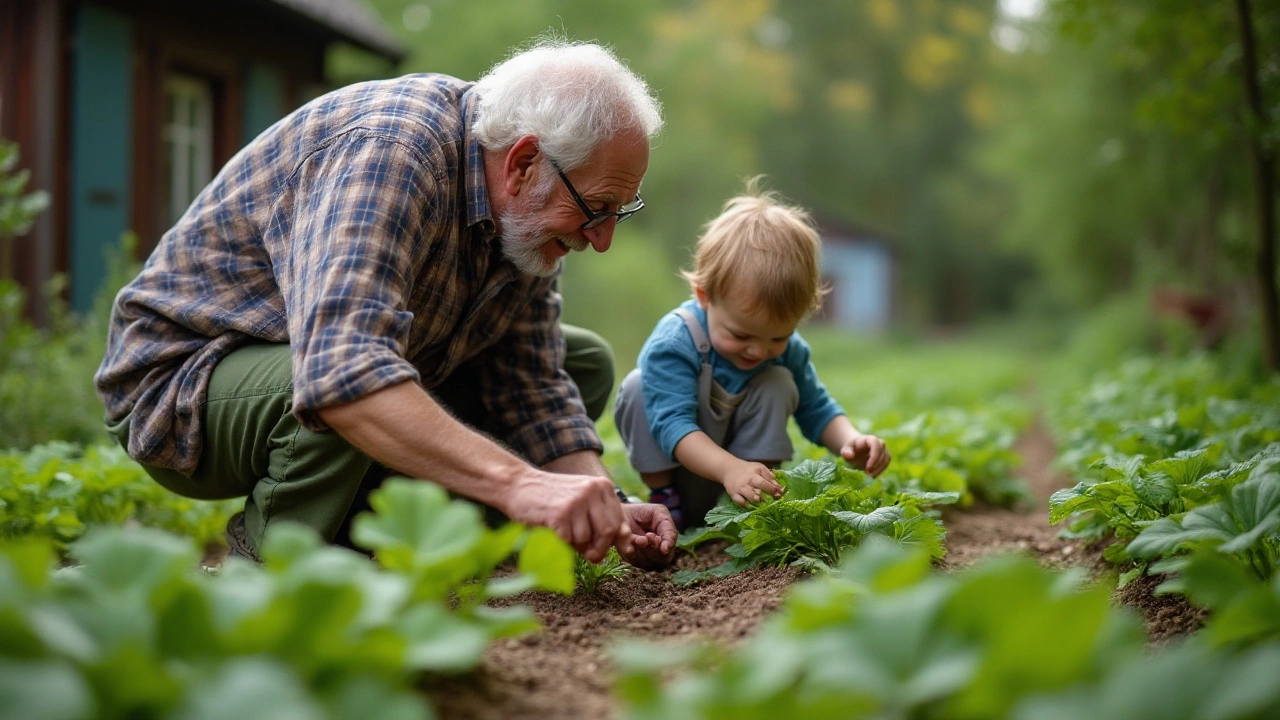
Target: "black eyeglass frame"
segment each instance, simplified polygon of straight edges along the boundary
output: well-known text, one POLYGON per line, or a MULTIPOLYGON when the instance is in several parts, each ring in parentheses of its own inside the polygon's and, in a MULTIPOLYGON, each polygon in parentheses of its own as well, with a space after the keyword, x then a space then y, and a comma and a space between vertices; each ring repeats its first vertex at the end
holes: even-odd
POLYGON ((607 221, 611 217, 616 218, 616 223, 621 223, 645 207, 644 203, 638 192, 634 201, 635 206, 629 209, 621 209, 617 211, 593 211, 584 200, 559 166, 554 160, 548 157, 547 160, 556 171, 572 197, 587 219, 584 223, 579 226, 580 230, 595 228, 607 221))

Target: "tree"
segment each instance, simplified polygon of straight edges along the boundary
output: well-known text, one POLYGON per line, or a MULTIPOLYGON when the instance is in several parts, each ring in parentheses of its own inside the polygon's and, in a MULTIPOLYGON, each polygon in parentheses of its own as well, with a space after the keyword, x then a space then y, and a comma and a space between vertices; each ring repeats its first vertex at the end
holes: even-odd
MULTIPOLYGON (((1088 41, 1110 35, 1125 49, 1113 58, 1122 71, 1144 74, 1154 82, 1139 91, 1135 100, 1136 118, 1148 132, 1169 129, 1182 138, 1196 138, 1205 144, 1203 150, 1226 157, 1249 155, 1253 166, 1252 186, 1255 245, 1252 270, 1263 329, 1265 362, 1272 370, 1280 370, 1280 315, 1276 287, 1275 155, 1280 142, 1276 106, 1267 104, 1280 94, 1280 47, 1273 39, 1280 36, 1280 5, 1271 2, 1254 6, 1249 0, 1236 0, 1232 5, 1194 0, 1136 0, 1122 4, 1104 0, 1059 0, 1050 7, 1060 20, 1063 34, 1088 41), (1271 45, 1259 45, 1258 38, 1272 41, 1271 45)), ((1240 197, 1228 201, 1248 203, 1240 197)))

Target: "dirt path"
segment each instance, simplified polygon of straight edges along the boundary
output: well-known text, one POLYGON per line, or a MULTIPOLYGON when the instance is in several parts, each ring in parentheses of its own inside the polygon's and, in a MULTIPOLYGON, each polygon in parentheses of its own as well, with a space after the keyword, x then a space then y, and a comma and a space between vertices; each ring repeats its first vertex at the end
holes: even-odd
POLYGON ((1060 528, 1049 526, 1048 499, 1051 494, 1069 483, 1068 479, 1053 472, 1051 464, 1056 454, 1055 445, 1043 424, 1037 421, 1024 432, 1015 445, 1015 450, 1024 460, 1017 474, 1030 486, 1034 500, 1033 506, 1014 509, 981 505, 960 509, 946 509, 942 518, 947 534, 946 541, 947 555, 939 565, 945 569, 965 568, 987 555, 1002 552, 1028 552, 1047 565, 1057 567, 1080 563, 1081 548, 1078 543, 1061 540, 1057 536, 1060 528))
MULTIPOLYGON (((608 643, 625 636, 658 639, 700 637, 728 644, 743 639, 778 606, 787 587, 801 575, 791 569, 760 569, 682 589, 670 583, 670 574, 678 569, 712 567, 726 559, 720 548, 680 558, 674 567, 661 573, 633 571, 624 578, 605 582, 598 598, 579 593, 571 598, 531 592, 512 600, 532 606, 546 627, 541 633, 496 643, 486 654, 480 669, 472 675, 440 680, 425 688, 443 719, 524 720, 555 718, 612 718, 617 712, 609 691, 613 675, 607 655, 608 643)), ((945 513, 947 557, 939 565, 944 569, 961 569, 992 553, 1019 551, 1030 553, 1052 568, 1079 565, 1090 568, 1101 582, 1111 582, 1098 550, 1057 538, 1059 528, 1048 525, 1048 497, 1071 480, 1051 471, 1056 446, 1042 424, 1036 422, 1023 434, 1015 448, 1024 460, 1018 474, 1031 485, 1035 506, 1015 510, 981 505, 945 513)), ((1154 580, 1144 579, 1115 595, 1116 603, 1135 606, 1145 614, 1149 635, 1156 644, 1198 628, 1203 614, 1178 599, 1151 597, 1154 580)))

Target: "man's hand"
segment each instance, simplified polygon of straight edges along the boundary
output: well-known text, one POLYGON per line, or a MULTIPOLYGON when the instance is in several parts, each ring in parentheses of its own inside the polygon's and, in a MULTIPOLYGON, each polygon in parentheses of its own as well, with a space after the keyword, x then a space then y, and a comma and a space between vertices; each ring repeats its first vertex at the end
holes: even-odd
POLYGON ((776 498, 781 496, 782 488, 777 482, 771 469, 761 463, 749 462, 736 462, 722 481, 728 496, 740 506, 760 501, 762 490, 776 498))
POLYGON ((677 533, 674 523, 667 508, 656 503, 631 503, 620 505, 631 529, 631 534, 626 544, 617 546, 620 554, 627 562, 643 569, 658 569, 668 564, 672 559, 676 547, 677 533))
POLYGON ((552 473, 530 467, 528 472, 512 482, 510 496, 502 509, 510 519, 526 524, 549 527, 590 562, 597 563, 604 559, 610 545, 621 548, 632 542, 632 531, 625 519, 611 480, 603 476, 552 473))
POLYGON ((861 469, 874 478, 879 476, 888 466, 892 460, 883 440, 873 435, 858 434, 847 442, 841 449, 841 456, 854 468, 861 469))

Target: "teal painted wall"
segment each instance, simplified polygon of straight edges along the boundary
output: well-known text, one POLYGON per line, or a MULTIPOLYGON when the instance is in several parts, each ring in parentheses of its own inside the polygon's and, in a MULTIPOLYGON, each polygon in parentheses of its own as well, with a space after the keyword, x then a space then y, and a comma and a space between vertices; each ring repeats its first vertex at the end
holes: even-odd
POLYGON ((70 251, 71 305, 78 312, 87 312, 106 275, 106 253, 117 248, 122 233, 129 228, 132 139, 132 25, 126 17, 90 4, 83 4, 76 19, 76 52, 72 66, 71 131, 72 141, 70 251))
POLYGON ((249 68, 245 78, 242 140, 245 145, 286 114, 285 91, 285 79, 283 73, 273 67, 260 63, 254 63, 249 68))

